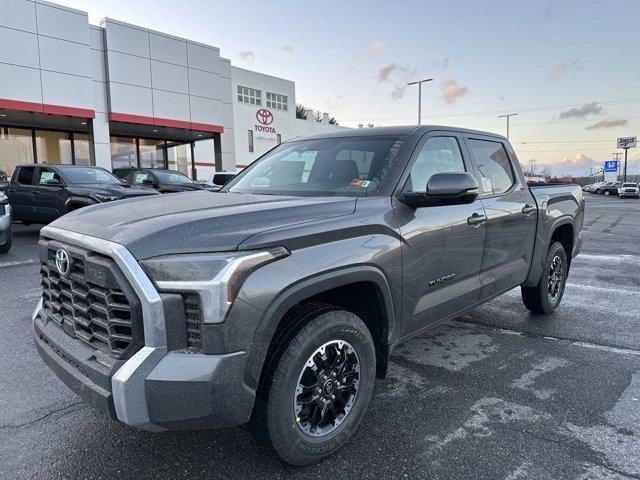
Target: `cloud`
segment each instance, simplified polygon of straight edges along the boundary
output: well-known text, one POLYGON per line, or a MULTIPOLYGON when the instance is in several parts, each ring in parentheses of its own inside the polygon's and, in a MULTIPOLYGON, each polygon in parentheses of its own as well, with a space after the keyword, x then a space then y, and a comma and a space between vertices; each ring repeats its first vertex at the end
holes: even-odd
POLYGON ((291 45, 284 45, 283 47, 282 45, 282 50, 286 51, 291 53, 292 52, 294 51, 294 47, 291 45))
POLYGON ((454 103, 457 99, 467 94, 468 90, 466 86, 459 85, 457 81, 451 77, 441 83, 441 87, 443 92, 443 98, 445 102, 450 104, 454 103))
POLYGON ((602 162, 596 160, 580 152, 571 157, 566 157, 553 164, 549 165, 551 167, 560 175, 584 176, 589 174, 591 167, 596 168, 602 167, 602 162))
POLYGON ((242 51, 238 52, 238 54, 242 59, 246 61, 251 62, 255 60, 255 55, 253 51, 247 50, 249 51, 242 51))
POLYGON ((440 68, 444 70, 447 69, 450 63, 450 56, 446 56, 442 58, 437 60, 432 61, 432 65, 436 67, 440 68))
POLYGON ((403 97, 406 91, 407 86, 408 85, 399 83, 394 86, 394 88, 391 93, 391 98, 395 100, 399 99, 403 97))
POLYGON ((378 81, 384 81, 388 80, 392 73, 399 68, 397 64, 395 63, 390 63, 379 70, 377 78, 378 78, 378 81))
POLYGON ((591 102, 579 107, 575 107, 560 113, 559 116, 560 119, 577 118, 582 118, 586 117, 590 115, 596 115, 603 112, 602 106, 599 106, 597 102, 591 102))
POLYGON ((501 101, 505 101, 505 96, 503 94, 499 94, 498 97, 499 100, 501 101))
POLYGON ((628 119, 610 118, 595 123, 586 127, 586 129, 590 130, 599 129, 606 129, 624 126, 626 126, 628 122, 628 119))
POLYGON ((375 55, 382 53, 384 50, 384 44, 380 41, 378 40, 374 42, 373 43, 371 47, 371 52, 375 55))
POLYGON ((588 62, 583 59, 576 59, 571 62, 567 63, 559 63, 552 67, 547 75, 548 79, 554 81, 559 79, 566 74, 569 70, 581 70, 583 66, 588 62))
POLYGON ((556 2, 551 2, 547 7, 544 14, 545 18, 549 19, 553 19, 557 17, 556 6, 556 2))

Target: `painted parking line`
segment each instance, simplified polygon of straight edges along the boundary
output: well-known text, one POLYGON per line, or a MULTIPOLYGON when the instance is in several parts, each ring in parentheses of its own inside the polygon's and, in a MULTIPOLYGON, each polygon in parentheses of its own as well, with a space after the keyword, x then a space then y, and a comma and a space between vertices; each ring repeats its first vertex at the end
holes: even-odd
POLYGON ((33 264, 35 260, 31 259, 26 259, 28 260, 11 261, 5 262, 0 262, 0 268, 6 267, 10 267, 24 265, 33 264))
POLYGON ((595 261, 604 261, 616 263, 629 262, 640 262, 640 256, 636 255, 622 254, 617 255, 595 254, 590 254, 580 253, 574 260, 574 262, 580 262, 580 260, 595 261))

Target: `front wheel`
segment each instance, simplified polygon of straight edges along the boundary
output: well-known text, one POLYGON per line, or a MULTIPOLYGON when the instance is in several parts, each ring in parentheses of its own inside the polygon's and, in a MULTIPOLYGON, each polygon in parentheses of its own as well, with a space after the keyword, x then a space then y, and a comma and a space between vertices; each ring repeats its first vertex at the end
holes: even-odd
POLYGON ((553 313, 560 303, 564 292, 568 271, 568 267, 567 254, 563 246, 560 242, 554 242, 549 248, 545 261, 544 268, 540 279, 537 285, 533 287, 521 286, 521 294, 525 307, 533 313, 540 314, 548 314, 553 313))
POLYGON ((337 450, 347 442, 359 426, 371 397, 375 378, 376 361, 374 343, 368 328, 361 319, 352 313, 323 305, 316 305, 302 309, 295 320, 298 326, 269 361, 268 369, 260 387, 250 426, 257 438, 269 444, 284 461, 296 465, 306 465, 316 462, 337 450))

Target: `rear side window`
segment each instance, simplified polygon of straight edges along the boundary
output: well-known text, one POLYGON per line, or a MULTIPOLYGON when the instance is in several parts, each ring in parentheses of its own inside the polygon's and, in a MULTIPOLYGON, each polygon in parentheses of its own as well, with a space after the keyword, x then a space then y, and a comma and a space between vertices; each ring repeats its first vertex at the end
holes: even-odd
POLYGON ((17 180, 19 184, 26 185, 31 185, 33 180, 34 171, 34 167, 21 167, 19 171, 17 180))
POLYGON ((458 143, 455 137, 434 137, 428 139, 422 147, 411 170, 409 181, 409 189, 415 192, 425 192, 427 183, 431 176, 438 173, 444 173, 465 172, 465 167, 458 143))
POLYGON ((469 142, 469 146, 475 160, 479 176, 478 181, 483 195, 492 195, 506 193, 515 183, 515 175, 511 166, 508 155, 502 143, 491 141, 472 139, 469 142))

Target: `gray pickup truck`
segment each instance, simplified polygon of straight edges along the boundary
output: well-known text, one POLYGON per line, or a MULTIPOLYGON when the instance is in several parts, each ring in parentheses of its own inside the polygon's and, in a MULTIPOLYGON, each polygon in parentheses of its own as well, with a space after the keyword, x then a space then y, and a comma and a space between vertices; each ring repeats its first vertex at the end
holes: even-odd
POLYGON ((413 126, 347 130, 285 142, 261 157, 216 193, 203 191, 125 200, 92 206, 68 214, 42 229, 39 247, 44 295, 33 316, 34 340, 43 359, 65 383, 87 401, 125 424, 150 430, 199 429, 248 424, 253 432, 290 464, 304 465, 319 460, 344 445, 360 424, 372 394, 375 377, 384 378, 392 350, 403 341, 519 285, 525 306, 535 314, 551 314, 561 301, 572 258, 580 252, 584 202, 578 186, 528 187, 509 141, 494 134, 447 127, 413 126))

